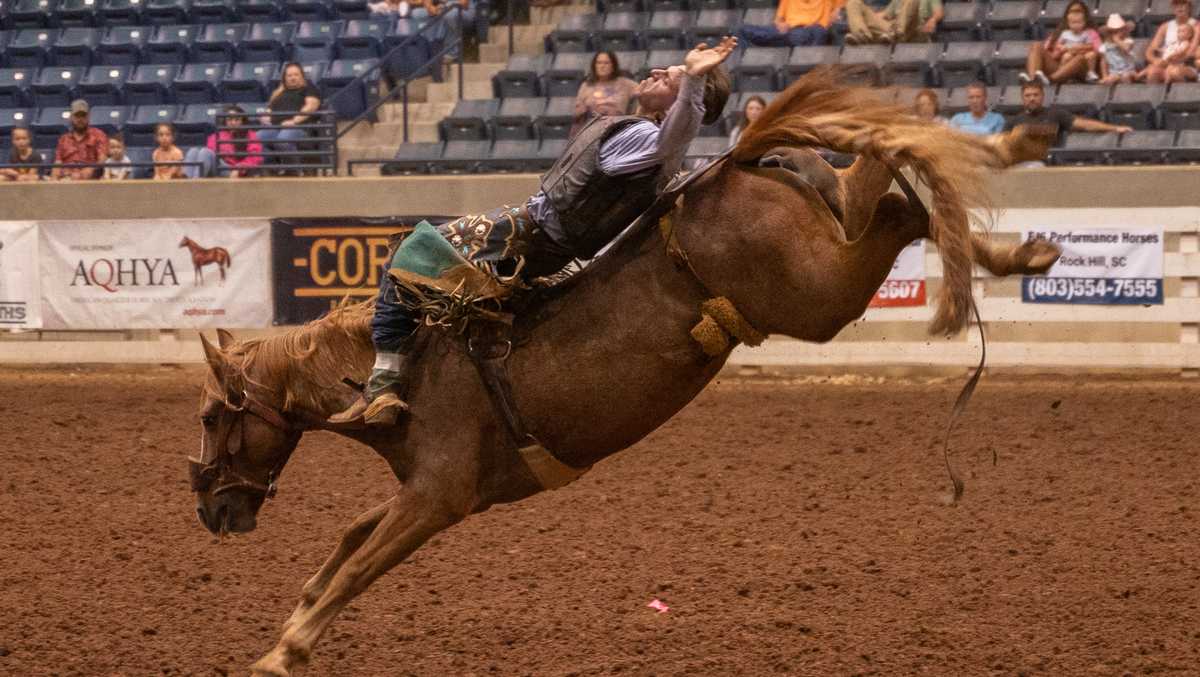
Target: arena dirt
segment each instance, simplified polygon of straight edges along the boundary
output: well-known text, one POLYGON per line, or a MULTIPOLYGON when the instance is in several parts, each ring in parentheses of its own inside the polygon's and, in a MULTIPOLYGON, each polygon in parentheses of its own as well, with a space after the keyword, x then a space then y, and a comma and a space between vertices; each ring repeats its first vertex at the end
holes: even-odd
MULTIPOLYGON (((567 489, 478 515, 435 539, 354 603, 319 646, 308 675, 1016 675, 1196 674, 1200 667, 1200 412, 1200 384, 1184 381, 1047 378, 986 378, 954 437, 955 461, 968 483, 962 503, 949 506, 939 440, 958 382, 719 383, 659 431, 567 489), (665 614, 646 607, 655 598, 670 606, 665 614)), ((306 436, 254 533, 218 542, 195 519, 183 458, 198 446, 198 370, 157 368, 145 370, 0 370, 0 675, 244 675, 250 662, 272 646, 304 580, 317 568, 351 517, 388 497, 394 482, 368 450, 324 433, 306 436)))

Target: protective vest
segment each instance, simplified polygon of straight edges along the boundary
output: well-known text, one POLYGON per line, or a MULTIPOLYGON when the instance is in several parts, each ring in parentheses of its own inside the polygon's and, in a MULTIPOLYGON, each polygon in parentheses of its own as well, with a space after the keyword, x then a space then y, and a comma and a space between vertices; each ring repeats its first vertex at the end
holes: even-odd
POLYGON ((631 116, 609 116, 594 118, 578 132, 554 166, 541 179, 541 189, 555 210, 573 255, 582 259, 590 259, 646 210, 653 202, 666 177, 661 177, 661 165, 634 173, 608 177, 600 168, 600 145, 619 131, 646 118, 631 116))

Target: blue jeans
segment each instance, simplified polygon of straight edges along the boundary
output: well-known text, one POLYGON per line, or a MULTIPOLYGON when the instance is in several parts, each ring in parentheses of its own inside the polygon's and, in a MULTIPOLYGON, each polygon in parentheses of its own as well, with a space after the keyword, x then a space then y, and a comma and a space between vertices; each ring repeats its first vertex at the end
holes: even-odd
POLYGON ((200 162, 202 166, 184 166, 184 174, 191 179, 197 178, 228 177, 231 170, 229 165, 219 160, 211 149, 202 146, 190 148, 185 155, 185 162, 200 162))
POLYGON ((398 302, 395 290, 395 283, 385 271, 381 276, 380 288, 371 325, 372 331, 372 341, 377 352, 382 353, 396 353, 401 351, 406 341, 413 333, 418 325, 418 321, 410 310, 398 302))
POLYGON ((828 40, 828 32, 826 28, 818 24, 794 27, 785 33, 781 33, 772 25, 743 25, 739 36, 744 43, 767 47, 780 47, 813 46, 826 44, 828 40))
MULTIPOLYGON (((277 151, 295 151, 297 147, 295 141, 305 140, 309 138, 306 130, 290 128, 282 129, 268 129, 258 131, 258 137, 265 148, 277 151)), ((265 163, 286 164, 293 164, 299 162, 299 158, 290 158, 286 156, 275 156, 265 158, 265 163)))
MULTIPOLYGON (((464 37, 475 32, 476 14, 474 8, 470 7, 463 9, 456 5, 443 11, 441 15, 447 17, 442 23, 421 33, 431 44, 434 52, 440 51, 453 23, 457 19, 452 13, 459 13, 457 20, 462 20, 461 30, 464 37)), ((411 10, 410 15, 422 27, 434 19, 424 7, 418 7, 411 10)), ((456 48, 449 51, 448 56, 457 57, 458 49, 456 48)))

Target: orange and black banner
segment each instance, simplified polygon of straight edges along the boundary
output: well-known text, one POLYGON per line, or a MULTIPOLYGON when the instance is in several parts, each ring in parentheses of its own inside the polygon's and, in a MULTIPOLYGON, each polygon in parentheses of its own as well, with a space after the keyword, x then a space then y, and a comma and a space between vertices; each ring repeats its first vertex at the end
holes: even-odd
POLYGON ((453 218, 442 216, 403 216, 386 218, 364 218, 360 217, 273 219, 271 231, 274 286, 274 323, 278 325, 300 324, 316 318, 347 297, 357 301, 375 296, 386 263, 389 235, 412 227, 423 219, 437 225, 453 218))

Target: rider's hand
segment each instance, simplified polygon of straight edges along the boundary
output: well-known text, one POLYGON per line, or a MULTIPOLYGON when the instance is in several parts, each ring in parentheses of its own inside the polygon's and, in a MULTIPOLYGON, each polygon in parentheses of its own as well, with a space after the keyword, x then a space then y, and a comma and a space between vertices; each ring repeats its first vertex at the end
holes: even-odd
POLYGON ((709 49, 705 43, 700 44, 686 55, 684 65, 686 73, 692 76, 703 76, 722 62, 730 55, 737 45, 737 38, 727 36, 715 47, 709 49))

